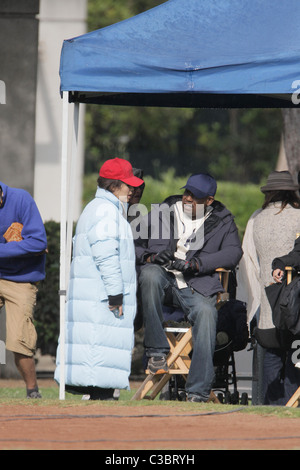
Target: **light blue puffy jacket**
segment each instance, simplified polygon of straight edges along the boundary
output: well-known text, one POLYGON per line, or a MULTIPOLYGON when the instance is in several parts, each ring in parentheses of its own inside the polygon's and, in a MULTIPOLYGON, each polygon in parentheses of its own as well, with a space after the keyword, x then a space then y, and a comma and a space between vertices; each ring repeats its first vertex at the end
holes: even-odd
MULTIPOLYGON (((66 305, 65 385, 80 386, 92 386, 107 388, 129 389, 129 377, 131 366, 131 356, 134 343, 134 334, 133 323, 136 311, 136 286, 135 253, 131 228, 124 215, 124 208, 117 197, 105 190, 98 188, 95 199, 88 204, 79 218, 73 242, 73 253, 66 305), (123 317, 117 319, 108 307, 108 296, 123 293, 123 317)), ((57 365, 54 379, 59 383, 60 371, 60 361, 59 346, 57 356, 57 365)))

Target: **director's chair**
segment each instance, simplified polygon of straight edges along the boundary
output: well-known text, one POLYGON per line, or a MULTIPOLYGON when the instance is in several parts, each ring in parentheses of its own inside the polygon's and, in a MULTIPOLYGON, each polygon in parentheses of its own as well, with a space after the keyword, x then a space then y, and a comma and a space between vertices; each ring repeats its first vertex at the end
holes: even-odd
MULTIPOLYGON (((178 374, 184 377, 185 381, 188 375, 191 361, 190 356, 189 356, 193 349, 192 342, 192 326, 182 327, 178 326, 170 327, 166 326, 165 329, 166 334, 170 347, 170 351, 167 358, 168 372, 163 374, 158 373, 153 374, 146 370, 147 377, 138 389, 132 398, 132 400, 140 400, 144 398, 153 400, 168 382, 172 376, 178 374)), ((224 291, 217 294, 217 308, 220 308, 221 305, 229 299, 228 287, 229 273, 231 272, 223 268, 218 268, 216 271, 218 272, 220 280, 223 286, 224 291)), ((215 394, 211 390, 210 400, 216 403, 220 403, 215 394)))

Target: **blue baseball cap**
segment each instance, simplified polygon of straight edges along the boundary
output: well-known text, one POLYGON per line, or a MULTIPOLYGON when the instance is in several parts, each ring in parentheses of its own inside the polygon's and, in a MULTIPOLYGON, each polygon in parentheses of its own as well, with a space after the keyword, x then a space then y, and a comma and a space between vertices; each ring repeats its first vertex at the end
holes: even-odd
POLYGON ((196 198, 201 199, 210 196, 215 196, 216 191, 217 189, 217 185, 216 181, 212 176, 208 174, 201 173, 199 174, 194 174, 190 176, 185 186, 180 189, 186 189, 190 191, 196 198))

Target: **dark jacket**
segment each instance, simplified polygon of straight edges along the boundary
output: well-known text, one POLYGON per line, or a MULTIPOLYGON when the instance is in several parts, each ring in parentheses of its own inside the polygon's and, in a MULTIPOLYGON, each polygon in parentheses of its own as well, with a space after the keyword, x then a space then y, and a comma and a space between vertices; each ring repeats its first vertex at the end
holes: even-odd
POLYGON ((298 237, 295 241, 295 242, 293 250, 288 253, 288 254, 281 257, 275 258, 272 263, 272 272, 276 269, 281 269, 283 272, 285 269, 285 267, 289 266, 294 268, 296 269, 300 269, 300 237, 298 237))
MULTIPOLYGON (((272 317, 275 327, 282 332, 288 333, 292 335, 298 336, 300 332, 300 280, 299 276, 295 277, 288 285, 287 283, 286 274, 283 279, 282 283, 275 283, 268 286, 265 289, 272 311, 272 317)), ((298 237, 295 242, 293 250, 286 255, 274 259, 272 263, 272 270, 279 269, 284 271, 286 266, 290 266, 299 271, 300 265, 300 237, 298 237)), ((288 336, 289 341, 293 339, 293 336, 288 336)))
MULTIPOLYGON (((186 259, 196 258, 199 266, 199 273, 191 275, 185 275, 185 279, 188 285, 200 293, 205 296, 210 296, 223 291, 218 274, 215 272, 216 268, 221 267, 229 269, 234 269, 238 263, 242 256, 242 250, 237 228, 235 224, 233 215, 226 208, 223 204, 218 201, 214 201, 212 205, 213 211, 204 224, 204 239, 202 248, 197 250, 191 250, 187 252, 186 259)), ((157 206, 162 209, 159 214, 159 217, 153 217, 153 209, 143 221, 148 224, 148 239, 140 240, 136 240, 136 254, 138 270, 143 268, 146 263, 146 259, 150 254, 159 252, 166 249, 175 252, 178 239, 175 238, 175 217, 171 207, 178 201, 182 199, 182 196, 171 196, 165 200, 163 204, 157 206), (168 217, 167 211, 171 216, 168 217), (165 226, 167 221, 168 228, 165 226)))

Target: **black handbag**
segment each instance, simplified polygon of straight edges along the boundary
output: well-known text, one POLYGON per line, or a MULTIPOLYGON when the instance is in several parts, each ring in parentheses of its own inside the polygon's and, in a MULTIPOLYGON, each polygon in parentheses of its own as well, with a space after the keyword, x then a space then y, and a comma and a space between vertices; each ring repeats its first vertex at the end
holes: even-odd
POLYGON ((286 330, 290 332, 294 335, 300 335, 300 277, 296 276, 288 285, 285 279, 281 284, 272 284, 266 287, 265 289, 272 311, 272 316, 275 327, 281 330, 286 330))

